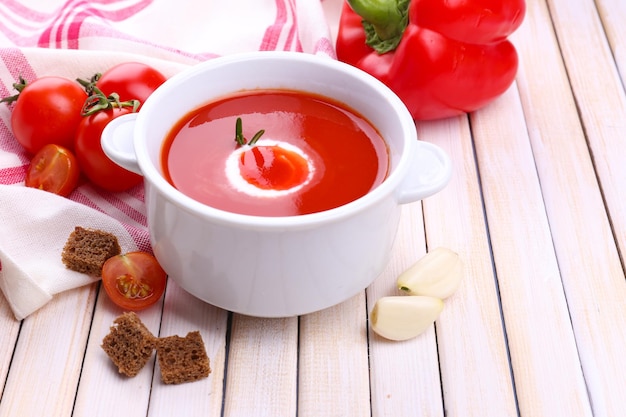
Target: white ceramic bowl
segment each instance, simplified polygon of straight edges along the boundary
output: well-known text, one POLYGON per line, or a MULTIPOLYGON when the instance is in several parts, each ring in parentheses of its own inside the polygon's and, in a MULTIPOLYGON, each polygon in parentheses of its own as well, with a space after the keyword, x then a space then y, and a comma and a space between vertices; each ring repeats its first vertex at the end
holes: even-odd
POLYGON ((114 119, 105 130, 102 139, 104 151, 117 163, 144 176, 148 226, 155 255, 169 276, 188 292, 209 303, 228 310, 253 316, 282 317, 306 314, 338 304, 366 288, 384 269, 389 259, 397 229, 402 204, 418 201, 439 191, 447 184, 451 175, 450 160, 441 149, 429 143, 418 141, 413 120, 400 99, 380 82, 362 71, 329 58, 290 52, 259 52, 222 57, 201 63, 169 79, 146 101, 139 113, 114 119), (167 182, 162 173, 160 158, 162 142, 174 124, 190 111, 214 99, 236 91, 259 88, 282 88, 316 93, 342 102, 368 119, 377 128, 389 146, 390 172, 383 183, 363 197, 344 206, 318 213, 287 217, 265 217, 236 214, 209 207, 184 195, 167 182))

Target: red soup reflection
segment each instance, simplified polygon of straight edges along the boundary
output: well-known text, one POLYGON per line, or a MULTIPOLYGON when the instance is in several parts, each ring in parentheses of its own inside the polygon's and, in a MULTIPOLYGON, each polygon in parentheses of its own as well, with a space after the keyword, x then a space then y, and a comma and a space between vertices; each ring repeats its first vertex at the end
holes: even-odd
POLYGON ((388 171, 389 158, 386 143, 374 127, 366 120, 340 103, 308 93, 283 90, 262 90, 235 94, 207 104, 186 115, 172 130, 165 141, 162 153, 162 163, 166 178, 174 187, 195 200, 218 209, 236 213, 261 216, 289 216, 313 213, 335 208, 362 197, 384 180, 388 171))

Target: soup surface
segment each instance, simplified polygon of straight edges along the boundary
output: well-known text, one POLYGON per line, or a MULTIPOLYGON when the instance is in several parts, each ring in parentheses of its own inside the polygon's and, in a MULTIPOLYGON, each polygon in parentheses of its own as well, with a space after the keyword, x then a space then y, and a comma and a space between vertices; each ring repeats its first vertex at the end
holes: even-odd
POLYGON ((307 93, 284 90, 260 90, 241 92, 207 104, 186 115, 170 132, 163 145, 162 164, 166 179, 176 188, 193 199, 215 208, 236 213, 261 216, 290 216, 314 213, 338 207, 361 197, 381 183, 387 175, 389 160, 386 143, 373 126, 366 120, 339 103, 307 93), (250 144, 257 133, 261 136, 250 144), (235 139, 240 132, 240 143, 235 139))

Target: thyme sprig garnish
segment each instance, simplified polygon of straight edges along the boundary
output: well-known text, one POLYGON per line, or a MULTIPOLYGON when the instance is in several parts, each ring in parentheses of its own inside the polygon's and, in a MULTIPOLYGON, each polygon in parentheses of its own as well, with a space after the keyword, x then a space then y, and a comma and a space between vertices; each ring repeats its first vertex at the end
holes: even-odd
POLYGON ((236 121, 235 140, 240 147, 246 145, 250 146, 254 146, 261 137, 266 131, 262 129, 255 133, 251 140, 247 142, 243 134, 242 120, 239 116, 236 121))

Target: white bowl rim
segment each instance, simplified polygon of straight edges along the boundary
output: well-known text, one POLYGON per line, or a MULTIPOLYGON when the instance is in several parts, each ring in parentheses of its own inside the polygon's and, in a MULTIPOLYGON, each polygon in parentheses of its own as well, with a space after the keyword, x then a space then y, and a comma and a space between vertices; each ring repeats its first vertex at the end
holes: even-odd
POLYGON ((335 221, 351 217, 386 198, 396 191, 407 174, 414 159, 414 155, 417 151, 417 136, 413 119, 405 105, 394 92, 373 76, 357 68, 328 57, 299 52, 285 51, 262 51, 240 53, 214 58, 195 65, 175 75, 169 79, 147 99, 137 116, 134 129, 134 146, 138 164, 145 179, 172 203, 185 210, 215 222, 243 227, 269 229, 304 228, 335 221), (393 171, 389 173, 383 182, 363 196, 344 205, 324 211, 301 215, 285 216, 261 216, 241 214, 218 209, 197 201, 178 190, 168 182, 151 162, 147 147, 138 133, 146 122, 152 103, 156 103, 168 91, 188 79, 213 68, 250 60, 293 60, 328 67, 333 70, 343 72, 360 79, 384 96, 401 121, 404 138, 404 149, 393 171))

